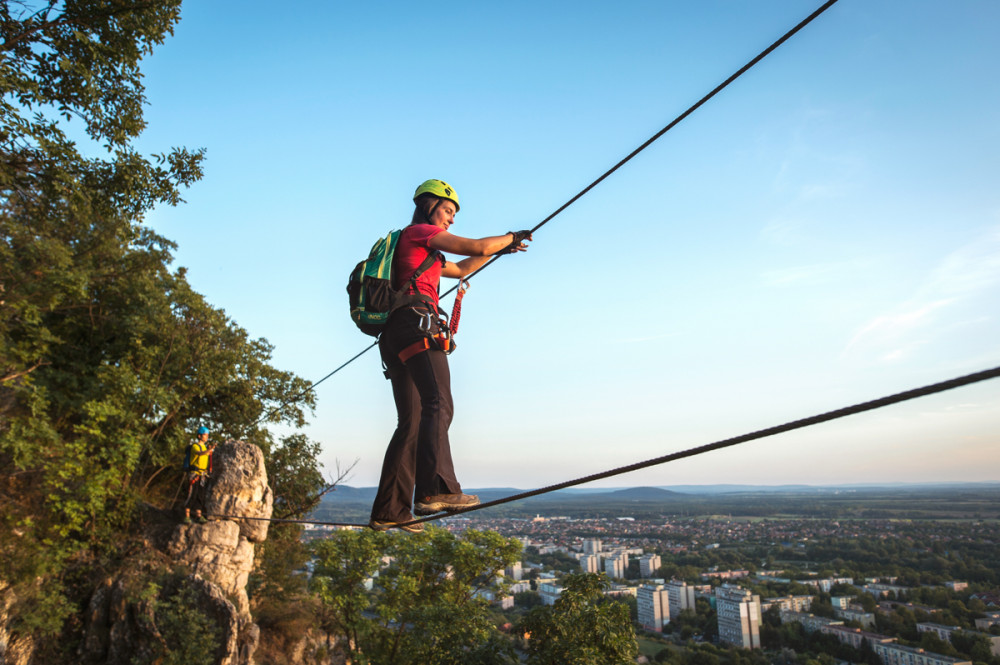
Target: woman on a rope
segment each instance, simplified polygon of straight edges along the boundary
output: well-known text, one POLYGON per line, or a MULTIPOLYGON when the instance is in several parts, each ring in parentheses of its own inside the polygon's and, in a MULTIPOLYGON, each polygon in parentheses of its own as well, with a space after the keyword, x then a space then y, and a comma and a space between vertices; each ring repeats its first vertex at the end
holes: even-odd
MULTIPOLYGON (((532 239, 529 231, 509 232, 503 235, 472 239, 448 233, 460 208, 456 191, 444 181, 433 179, 420 184, 413 197, 415 207, 411 224, 402 231, 395 251, 394 288, 406 288, 407 294, 420 300, 392 312, 379 339, 380 352, 392 389, 398 416, 397 426, 385 454, 378 491, 371 513, 370 528, 384 530, 413 520, 413 514, 421 516, 467 508, 480 504, 477 496, 464 494, 455 475, 448 436, 453 410, 447 354, 454 344, 446 332, 447 324, 439 319, 438 297, 440 277, 463 278, 483 266, 492 255, 526 251, 524 241, 532 239), (441 252, 470 257, 454 263, 446 260, 441 252), (434 257, 431 264, 413 280, 429 255, 434 257)), ((411 532, 423 531, 422 523, 400 527, 411 532)))

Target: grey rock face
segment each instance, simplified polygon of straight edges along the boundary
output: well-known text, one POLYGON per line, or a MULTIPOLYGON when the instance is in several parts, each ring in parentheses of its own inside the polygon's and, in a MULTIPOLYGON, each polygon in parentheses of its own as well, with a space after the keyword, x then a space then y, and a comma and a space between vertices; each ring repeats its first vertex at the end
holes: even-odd
POLYGON ((166 643, 176 640, 178 631, 188 631, 193 642, 206 635, 214 637, 211 641, 203 639, 192 648, 211 653, 217 665, 237 665, 252 663, 252 649, 245 660, 240 658, 239 639, 241 628, 250 621, 243 618, 218 587, 195 575, 169 578, 153 593, 137 593, 123 579, 107 580, 92 597, 87 612, 87 628, 83 651, 85 662, 98 662, 110 665, 130 665, 136 662, 155 662, 162 657, 166 643))
POLYGON ((273 497, 268 485, 263 453, 258 447, 238 441, 228 441, 217 446, 213 456, 213 473, 208 485, 206 507, 209 515, 224 516, 238 524, 242 536, 252 543, 266 541, 269 522, 259 519, 272 517, 273 497), (239 517, 256 519, 234 519, 239 517))
POLYGON ((253 665, 260 632, 250 616, 246 585, 254 563, 254 544, 266 540, 268 522, 244 519, 248 517, 269 518, 272 513, 272 499, 261 449, 240 441, 228 441, 215 448, 212 477, 206 487, 205 503, 210 520, 207 524, 176 524, 161 555, 162 563, 152 565, 153 570, 135 571, 124 570, 114 578, 106 580, 93 594, 85 617, 86 632, 81 651, 82 662, 130 665, 134 662, 156 662, 166 645, 177 643, 171 632, 179 621, 189 623, 192 635, 202 634, 202 642, 180 646, 210 650, 217 665, 253 665))
POLYGON ((177 525, 166 552, 176 561, 186 563, 192 571, 217 586, 232 598, 240 614, 249 616, 249 604, 246 592, 246 583, 253 568, 254 546, 241 534, 239 526, 231 521, 211 521, 207 524, 177 525))

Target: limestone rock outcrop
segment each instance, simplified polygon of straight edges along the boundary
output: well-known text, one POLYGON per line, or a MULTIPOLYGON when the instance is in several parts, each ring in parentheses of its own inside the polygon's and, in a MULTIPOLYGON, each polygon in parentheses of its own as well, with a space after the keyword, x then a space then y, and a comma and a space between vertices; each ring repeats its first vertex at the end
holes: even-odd
POLYGON ((208 486, 206 505, 208 515, 221 516, 225 519, 242 518, 233 520, 239 525, 241 536, 251 543, 263 542, 266 538, 269 524, 266 519, 271 517, 273 508, 273 495, 268 485, 263 453, 258 447, 240 442, 228 441, 217 446, 213 456, 213 474, 208 486))
POLYGON ((217 586, 230 598, 241 614, 249 614, 249 604, 246 591, 246 584, 253 567, 254 555, 254 545, 241 535, 239 525, 232 521, 211 521, 206 524, 178 525, 168 545, 167 552, 174 561, 186 563, 192 572, 217 586))
POLYGON ((215 448, 212 477, 206 487, 206 510, 211 520, 204 524, 175 524, 154 555, 148 555, 138 564, 105 581, 92 595, 86 618, 86 632, 81 654, 82 662, 113 665, 155 661, 163 653, 164 645, 178 642, 170 631, 184 630, 183 636, 191 641, 182 647, 212 654, 212 662, 218 665, 254 665, 253 655, 259 641, 259 631, 250 614, 246 586, 254 561, 254 544, 265 541, 274 498, 268 485, 263 453, 258 447, 240 441, 228 441, 215 448))
POLYGON ((249 616, 242 616, 216 585, 194 574, 168 578, 155 594, 137 594, 125 579, 108 580, 93 594, 86 616, 88 627, 84 645, 84 654, 87 661, 114 664, 129 664, 137 662, 156 662, 163 654, 163 645, 182 636, 188 640, 189 653, 210 653, 218 665, 234 665, 252 662, 252 649, 245 639, 241 640, 241 630, 248 630, 249 616))

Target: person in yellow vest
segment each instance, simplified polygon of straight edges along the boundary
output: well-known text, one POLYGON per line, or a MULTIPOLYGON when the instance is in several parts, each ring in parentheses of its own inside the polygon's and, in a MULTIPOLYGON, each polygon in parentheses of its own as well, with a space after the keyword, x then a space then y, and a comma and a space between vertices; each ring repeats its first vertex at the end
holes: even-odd
POLYGON ((185 469, 188 474, 188 491, 185 503, 185 511, 184 524, 192 524, 191 512, 194 511, 194 521, 203 524, 207 521, 203 514, 205 509, 204 496, 205 487, 212 470, 212 454, 215 447, 214 443, 208 443, 209 431, 207 427, 202 426, 197 429, 196 439, 188 448, 185 460, 185 469))

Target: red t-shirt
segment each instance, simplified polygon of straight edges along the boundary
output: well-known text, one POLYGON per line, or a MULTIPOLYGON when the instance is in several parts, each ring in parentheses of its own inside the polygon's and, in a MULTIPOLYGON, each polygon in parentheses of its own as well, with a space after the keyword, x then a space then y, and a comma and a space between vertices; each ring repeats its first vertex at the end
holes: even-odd
MULTIPOLYGON (((395 252, 395 288, 399 288, 409 280, 430 252, 437 252, 428 245, 430 239, 444 231, 440 227, 430 224, 413 224, 402 230, 395 252)), ((438 302, 438 287, 444 261, 443 256, 441 261, 436 261, 416 279, 416 285, 419 293, 430 297, 437 308, 438 302)))

